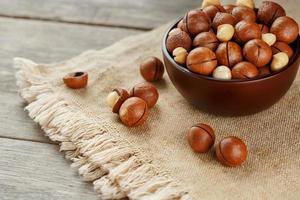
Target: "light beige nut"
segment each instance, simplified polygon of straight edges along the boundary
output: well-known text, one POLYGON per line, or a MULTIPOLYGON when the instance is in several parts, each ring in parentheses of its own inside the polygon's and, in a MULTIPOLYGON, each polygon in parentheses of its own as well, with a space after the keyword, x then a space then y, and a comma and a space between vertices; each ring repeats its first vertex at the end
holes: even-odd
POLYGON ((276 35, 271 33, 264 33, 266 34, 262 34, 262 40, 266 42, 269 46, 271 46, 276 43, 276 35))
POLYGON ((253 9, 255 8, 255 5, 253 0, 237 0, 236 3, 237 6, 245 6, 250 8, 253 9))
POLYGON ((213 72, 213 77, 217 79, 228 80, 230 80, 232 76, 231 74, 231 70, 226 66, 218 66, 213 72))
POLYGON ((288 64, 289 60, 288 55, 286 53, 282 52, 276 54, 274 54, 273 57, 271 64, 271 70, 276 72, 277 71, 281 70, 282 69, 288 64))
POLYGON ((220 0, 203 0, 202 4, 202 8, 204 8, 211 5, 220 5, 220 0))
POLYGON ((179 63, 180 64, 185 64, 186 62, 187 57, 188 53, 187 50, 182 47, 177 47, 179 48, 174 49, 173 54, 175 62, 179 63))
POLYGON ((116 103, 117 102, 119 98, 119 94, 115 91, 113 91, 109 93, 106 99, 106 101, 107 105, 111 108, 113 108, 116 103))
POLYGON ((235 29, 234 28, 231 24, 221 24, 223 25, 219 25, 217 29, 217 37, 221 42, 225 42, 229 41, 233 37, 235 29))

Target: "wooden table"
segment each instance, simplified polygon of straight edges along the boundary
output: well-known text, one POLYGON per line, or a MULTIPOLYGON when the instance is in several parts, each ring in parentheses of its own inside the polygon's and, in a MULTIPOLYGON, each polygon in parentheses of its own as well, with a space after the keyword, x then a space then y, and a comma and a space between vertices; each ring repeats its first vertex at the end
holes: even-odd
MULTIPOLYGON (((0 108, 0 199, 94 199, 99 199, 93 191, 91 184, 82 182, 76 172, 69 167, 69 163, 58 150, 58 145, 48 140, 40 129, 27 115, 23 110, 25 104, 18 95, 14 75, 15 71, 12 66, 12 57, 25 57, 41 63, 60 61, 75 56, 86 49, 100 49, 127 36, 140 33, 151 29, 182 15, 186 10, 200 6, 200 0, 90 0, 53 0, 49 1, 41 0, 1 0, 0 5, 0 108)), ((279 2, 283 2, 288 14, 299 21, 299 13, 297 9, 300 5, 299 0, 276 0, 279 2)))

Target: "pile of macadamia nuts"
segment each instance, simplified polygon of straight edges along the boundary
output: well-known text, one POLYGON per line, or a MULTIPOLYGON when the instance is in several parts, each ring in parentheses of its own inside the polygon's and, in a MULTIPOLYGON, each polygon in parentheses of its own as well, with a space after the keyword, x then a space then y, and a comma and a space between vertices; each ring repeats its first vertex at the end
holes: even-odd
POLYGON ((224 80, 237 79, 250 79, 263 77, 267 76, 284 68, 288 63, 293 54, 293 50, 289 45, 297 39, 299 32, 299 28, 297 22, 292 18, 287 16, 284 8, 275 2, 267 1, 263 1, 257 10, 255 7, 253 0, 237 0, 236 5, 220 5, 220 0, 203 0, 202 9, 192 10, 185 14, 182 20, 177 24, 177 28, 172 29, 168 34, 166 45, 167 49, 177 63, 185 67, 195 73, 224 80))
POLYGON ((158 58, 154 57, 150 57, 143 61, 140 65, 140 73, 144 79, 149 82, 144 82, 135 85, 129 92, 123 88, 116 88, 111 91, 108 95, 106 99, 107 105, 111 108, 113 113, 117 113, 119 115, 120 119, 124 125, 131 127, 138 126, 142 124, 147 120, 148 116, 149 109, 153 107, 157 102, 159 95, 157 88, 153 84, 149 83, 162 79, 164 72, 164 66, 162 62, 158 58))

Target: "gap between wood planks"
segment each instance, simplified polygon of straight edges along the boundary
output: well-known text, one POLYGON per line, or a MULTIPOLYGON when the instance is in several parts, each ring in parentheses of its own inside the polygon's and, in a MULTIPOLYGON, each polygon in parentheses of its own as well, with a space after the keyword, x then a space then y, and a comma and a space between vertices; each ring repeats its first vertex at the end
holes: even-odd
POLYGON ((8 139, 13 140, 24 141, 38 143, 46 144, 55 145, 55 146, 59 144, 58 143, 51 141, 52 140, 46 141, 42 141, 30 139, 22 138, 23 139, 19 138, 6 136, 0 136, 0 139, 8 139))
POLYGON ((119 28, 130 29, 134 30, 147 31, 152 30, 152 28, 148 28, 138 27, 123 25, 118 25, 108 24, 96 22, 91 22, 73 21, 69 21, 57 19, 52 19, 40 17, 22 16, 14 16, 10 15, 0 14, 0 17, 7 18, 17 19, 32 20, 50 22, 63 23, 68 24, 72 24, 90 26, 97 26, 115 28, 119 28))

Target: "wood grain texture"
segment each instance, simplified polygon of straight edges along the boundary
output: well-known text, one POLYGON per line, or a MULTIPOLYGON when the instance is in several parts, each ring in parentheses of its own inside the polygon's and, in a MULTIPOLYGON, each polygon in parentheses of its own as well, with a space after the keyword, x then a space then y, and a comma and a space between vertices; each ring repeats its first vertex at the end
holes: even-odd
POLYGON ((22 20, 17 20, 4 18, 0 18, 0 95, 0 126, 0 136, 4 137, 15 138, 38 141, 49 142, 40 129, 27 115, 23 110, 25 105, 17 93, 17 88, 15 84, 15 79, 14 75, 15 71, 12 66, 12 61, 13 57, 25 57, 41 63, 61 61, 76 55, 87 49, 100 49, 111 44, 120 39, 129 35, 140 33, 142 31, 115 28, 97 27, 92 27, 80 25, 66 24, 58 23, 22 20))
POLYGON ((0 14, 8 16, 14 16, 34 18, 47 19, 58 21, 63 21, 92 24, 115 26, 122 26, 134 28, 150 29, 184 14, 184 12, 192 8, 198 7, 201 5, 200 0, 133 0, 129 1, 121 0, 87 0, 83 1, 65 0, 53 0, 45 2, 44 0, 10 0, 8 1, 0 1, 0 14))
POLYGON ((0 199, 4 200, 27 199, 31 199, 48 200, 52 199, 61 200, 77 200, 86 199, 93 200, 99 199, 92 188, 92 184, 81 181, 76 171, 71 169, 68 161, 63 158, 63 154, 58 151, 58 145, 45 144, 33 142, 5 139, 0 139, 0 199))

